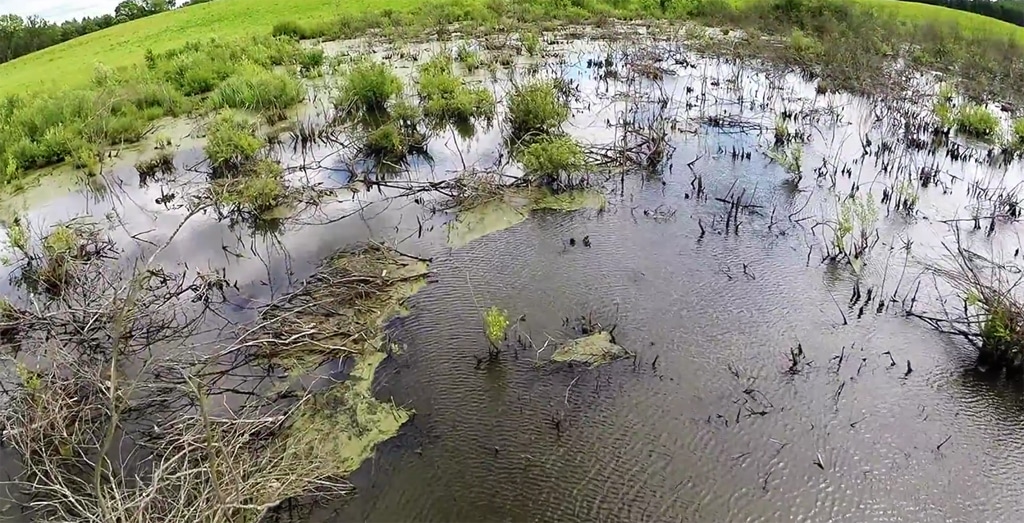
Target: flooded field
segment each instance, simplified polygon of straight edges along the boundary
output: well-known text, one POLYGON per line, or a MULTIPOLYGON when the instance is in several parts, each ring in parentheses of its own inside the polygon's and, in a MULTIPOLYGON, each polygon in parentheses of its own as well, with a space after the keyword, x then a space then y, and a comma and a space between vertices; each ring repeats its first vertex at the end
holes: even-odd
MULTIPOLYGON (((105 176, 101 191, 82 189, 54 198, 25 197, 22 220, 40 232, 63 220, 91 215, 126 252, 111 264, 130 265, 140 253, 167 267, 222 275, 229 284, 217 313, 196 339, 230 341, 234 327, 255 320, 260 307, 290 291, 335 251, 373 240, 430 262, 426 286, 404 303, 409 313, 389 322, 387 337, 401 348, 375 374, 376 397, 416 414, 350 477, 356 491, 293 517, 315 521, 1012 521, 1024 507, 1021 387, 1012 379, 977 369, 978 351, 960 336, 940 331, 968 302, 931 268, 955 262, 958 248, 998 262, 1011 274, 1019 272, 1018 188, 1024 173, 1012 150, 936 129, 941 88, 934 78, 919 77, 888 97, 868 98, 829 92, 805 75, 763 62, 737 62, 694 51, 692 30, 621 41, 581 31, 545 37, 540 51, 510 58, 512 65, 465 69, 466 56, 495 57, 514 42, 491 40, 453 43, 456 65, 470 84, 494 93, 497 113, 464 130, 453 125, 430 129, 421 151, 398 162, 367 158, 354 123, 326 133, 331 116, 327 94, 316 88, 292 125, 270 149, 301 196, 275 219, 253 224, 207 207, 181 205, 207 185, 200 123, 171 125, 175 176, 141 186, 131 153, 105 176), (537 78, 554 80, 573 111, 559 130, 579 144, 587 160, 561 196, 515 184, 525 174, 509 137, 509 100, 537 78), (548 361, 567 341, 603 331, 631 355, 599 366, 548 361), (504 338, 488 340, 482 315, 492 306, 508 313, 504 338)), ((371 46, 408 81, 440 45, 403 45, 381 51, 379 42, 328 44, 329 55, 355 55, 371 46)), ((4 279, 4 295, 21 297, 16 277, 4 279)), ((997 111, 1003 133, 1010 133, 1008 118, 997 111)))

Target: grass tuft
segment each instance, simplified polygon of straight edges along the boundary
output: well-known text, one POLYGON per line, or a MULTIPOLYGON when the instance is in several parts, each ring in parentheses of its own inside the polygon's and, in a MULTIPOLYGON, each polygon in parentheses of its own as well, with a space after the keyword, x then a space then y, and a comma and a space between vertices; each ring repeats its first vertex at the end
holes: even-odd
POLYGON ((369 134, 366 140, 365 147, 365 151, 366 155, 382 159, 399 159, 405 156, 407 148, 406 141, 402 133, 394 123, 389 123, 381 126, 369 134))
POLYGON ((567 136, 541 138, 522 149, 518 154, 518 159, 522 164, 526 175, 534 185, 549 187, 557 191, 578 188, 582 185, 581 178, 588 166, 588 161, 585 152, 578 142, 567 136))
POLYGON ((999 138, 1001 125, 997 116, 984 106, 976 104, 967 104, 957 109, 953 119, 954 127, 958 132, 970 137, 991 142, 999 138))
POLYGON ((1018 151, 1024 151, 1024 118, 1018 118, 1013 121, 1011 131, 1011 140, 1010 147, 1018 151))
POLYGON ((484 87, 476 87, 467 85, 464 80, 455 75, 450 58, 443 55, 437 55, 421 67, 418 80, 418 92, 423 105, 423 113, 433 124, 467 124, 476 119, 490 119, 494 117, 496 102, 493 94, 484 87))
POLYGON ((504 340, 508 327, 510 323, 507 312, 497 307, 493 306, 484 312, 484 326, 485 334, 489 342, 495 347, 499 346, 504 340))
POLYGON ((267 159, 257 161, 251 172, 244 176, 222 180, 213 185, 221 185, 214 188, 214 196, 218 203, 231 207, 236 211, 253 216, 260 216, 286 203, 288 194, 283 178, 283 170, 277 163, 267 159))
POLYGON ((384 112, 391 101, 400 96, 403 90, 403 84, 390 66, 370 59, 363 59, 352 66, 339 83, 335 100, 335 107, 346 113, 363 111, 374 113, 384 112))
POLYGON ((144 186, 152 179, 167 179, 175 173, 174 156, 172 152, 166 150, 162 150, 153 157, 146 160, 141 160, 135 165, 140 181, 140 185, 144 186))
POLYGON ((523 49, 529 56, 536 56, 540 53, 541 47, 541 41, 539 36, 533 32, 525 32, 520 36, 523 49))
POLYGON ((254 163, 261 148, 265 145, 264 140, 258 135, 256 123, 232 111, 223 111, 214 118, 207 128, 207 143, 204 149, 215 176, 235 173, 249 167, 254 163))
POLYGON ((213 109, 239 109, 258 112, 279 112, 297 104, 305 98, 305 91, 296 78, 277 72, 273 72, 255 66, 245 68, 226 80, 210 95, 209 106, 213 109))
POLYGON ((528 138, 532 135, 548 135, 558 130, 568 119, 570 115, 569 107, 560 94, 556 82, 551 80, 538 80, 524 86, 513 92, 508 104, 508 123, 510 135, 514 140, 522 140, 528 138))

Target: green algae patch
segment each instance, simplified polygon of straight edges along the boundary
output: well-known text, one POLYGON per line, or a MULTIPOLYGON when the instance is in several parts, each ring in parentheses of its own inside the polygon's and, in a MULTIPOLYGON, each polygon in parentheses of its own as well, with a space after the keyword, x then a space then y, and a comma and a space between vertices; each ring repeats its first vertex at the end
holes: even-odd
POLYGON ((615 343, 612 334, 606 331, 602 331, 597 333, 568 342, 554 352, 550 360, 559 363, 575 362, 585 364, 593 367, 609 363, 632 355, 629 351, 615 343))
POLYGON ((534 208, 558 211, 569 212, 584 209, 603 209, 607 204, 607 197, 602 193, 595 190, 578 190, 557 194, 553 194, 547 191, 542 191, 546 193, 535 201, 534 208))
POLYGON ((510 188, 479 204, 460 210, 457 217, 448 224, 448 244, 453 247, 461 247, 480 238, 511 227, 524 221, 535 211, 546 210, 568 212, 586 209, 602 209, 607 203, 605 194, 593 189, 571 191, 556 194, 544 188, 510 188))
POLYGON ((501 196, 467 209, 459 211, 457 218, 448 224, 448 243, 453 247, 461 247, 484 236, 506 229, 524 221, 529 215, 529 201, 520 197, 510 194, 501 196))
POLYGON ((31 209, 47 203, 62 196, 70 194, 83 187, 81 178, 69 167, 35 172, 25 175, 11 183, 0 185, 0 224, 10 223, 15 217, 31 209))
POLYGON ((367 459, 372 456, 377 446, 396 435, 403 424, 411 418, 412 412, 388 402, 379 401, 373 395, 371 385, 376 370, 386 357, 384 352, 373 352, 357 358, 355 367, 346 381, 310 398, 294 415, 294 420, 283 438, 289 449, 313 462, 325 464, 339 477, 353 473, 367 459))
POLYGON ((288 377, 277 390, 293 387, 305 378, 334 381, 329 387, 308 395, 293 413, 281 438, 289 455, 300 456, 304 462, 323 464, 335 476, 345 476, 356 470, 374 451, 377 445, 396 435, 413 413, 374 396, 372 386, 374 375, 380 365, 396 348, 386 340, 384 329, 390 319, 408 312, 404 302, 425 286, 428 267, 426 261, 403 255, 391 249, 375 244, 333 255, 294 293, 273 304, 261 313, 261 329, 248 335, 254 342, 258 361, 287 371, 288 377), (348 376, 340 382, 317 374, 317 369, 340 360, 350 360, 354 366, 348 376))

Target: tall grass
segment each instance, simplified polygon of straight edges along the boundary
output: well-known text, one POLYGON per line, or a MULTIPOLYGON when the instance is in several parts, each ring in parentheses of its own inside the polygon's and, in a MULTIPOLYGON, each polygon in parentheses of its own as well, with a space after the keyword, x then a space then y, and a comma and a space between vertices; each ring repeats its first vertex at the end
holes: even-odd
POLYGON ((241 115, 231 111, 223 111, 216 116, 207 127, 207 143, 204 149, 215 175, 219 176, 230 175, 246 169, 255 164, 258 158, 258 153, 265 144, 263 139, 258 135, 256 123, 241 115))
POLYGON ((296 78, 282 73, 269 71, 252 65, 240 71, 225 81, 210 95, 209 106, 214 109, 233 108, 260 112, 267 111, 280 111, 297 104, 305 98, 305 90, 296 78))
POLYGON ((492 93, 483 87, 467 85, 464 79, 454 73, 451 57, 439 54, 420 67, 418 82, 418 93, 424 104, 423 114, 434 124, 466 124, 477 118, 490 119, 494 115, 496 102, 492 93))
POLYGON ((567 103, 561 96, 554 80, 537 80, 523 86, 514 91, 509 99, 507 120, 510 136, 517 141, 529 138, 533 135, 539 136, 551 134, 559 129, 561 125, 567 121, 570 115, 570 110, 567 103))
POLYGON ((401 95, 403 88, 403 84, 390 66, 367 58, 359 61, 352 66, 339 82, 334 102, 336 107, 343 112, 363 111, 370 112, 383 112, 389 103, 401 95))
POLYGON ((288 39, 274 39, 268 36, 230 41, 193 42, 160 54, 148 54, 145 63, 134 69, 114 71, 101 67, 96 69, 91 87, 31 96, 9 96, 0 100, 0 184, 16 182, 26 171, 67 162, 90 173, 99 172, 100 147, 137 142, 145 136, 154 121, 165 116, 177 116, 199 107, 199 97, 209 94, 205 106, 212 109, 233 108, 257 111, 280 111, 301 101, 306 93, 296 79, 271 70, 275 66, 297 64, 310 59, 298 44, 288 39))
POLYGON ((957 109, 953 118, 953 123, 956 130, 965 135, 982 140, 993 141, 999 138, 1001 126, 999 118, 990 110, 980 104, 967 104, 957 109))

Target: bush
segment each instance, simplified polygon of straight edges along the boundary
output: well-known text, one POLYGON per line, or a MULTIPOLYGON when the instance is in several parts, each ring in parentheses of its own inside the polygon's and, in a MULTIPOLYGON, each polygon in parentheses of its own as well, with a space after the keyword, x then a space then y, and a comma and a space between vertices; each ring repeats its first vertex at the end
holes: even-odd
POLYGON ((296 79, 282 73, 272 72, 254 67, 249 67, 239 72, 221 84, 210 96, 209 104, 212 109, 242 109, 259 112, 268 111, 281 111, 297 104, 305 98, 305 91, 302 86, 296 79))
POLYGON ((954 107, 955 93, 950 86, 944 84, 940 87, 938 95, 933 105, 933 111, 942 129, 950 129, 955 126, 954 114, 954 107))
POLYGON ((111 112, 119 112, 130 106, 143 111, 156 108, 161 110, 162 115, 169 116, 178 116, 187 112, 190 107, 188 99, 174 86, 168 82, 156 81, 146 81, 141 83, 126 85, 120 88, 112 97, 111 106, 111 112))
POLYGON ((555 131, 568 120, 570 113, 568 105, 560 96, 555 81, 547 80, 540 80, 526 85, 513 92, 508 104, 508 124, 512 139, 520 140, 535 135, 546 135, 555 131))
POLYGON ((338 87, 338 93, 335 99, 335 106, 346 112, 358 111, 377 112, 385 111, 388 103, 402 93, 403 86, 401 81, 390 66, 368 59, 364 59, 353 66, 342 79, 338 87))
POLYGON ((396 125, 389 123, 382 126, 370 133, 366 140, 365 149, 366 154, 374 157, 386 159, 398 159, 404 157, 407 147, 402 133, 396 125))
POLYGON ((223 82, 240 70, 253 66, 268 70, 275 66, 296 64, 304 49, 293 40, 263 37, 223 41, 214 39, 204 42, 194 41, 161 54, 153 56, 151 69, 161 78, 178 88, 183 95, 192 96, 212 92, 223 82))
POLYGON ((28 254, 29 244, 29 230, 20 216, 16 216, 7 226, 7 241, 10 247, 26 255, 28 254))
POLYGON ((541 46, 541 42, 539 37, 536 33, 530 32, 526 32, 521 35, 521 41, 524 51, 531 56, 535 56, 539 53, 541 46))
POLYGON ((1013 121, 1011 133, 1012 134, 1010 146, 1019 151, 1024 150, 1024 118, 1018 118, 1013 121))
POLYGON ((298 61, 300 72, 303 76, 310 77, 319 76, 322 68, 326 60, 325 52, 319 48, 314 48, 307 50, 300 55, 298 61))
POLYGON ((505 338, 508 327, 510 323, 507 312, 492 305, 484 314, 484 329, 486 337, 493 347, 497 347, 505 338))
POLYGON ((72 166, 76 169, 82 170, 90 176, 96 176, 100 174, 101 168, 100 153, 94 144, 81 143, 72 150, 71 156, 72 166))
POLYGON ((272 29, 272 35, 275 37, 290 37, 298 39, 312 39, 321 36, 315 33, 310 26, 294 21, 283 21, 275 24, 272 29))
POLYGON ((954 122, 957 131, 967 136, 987 141, 997 139, 999 135, 1000 122, 997 116, 989 110, 983 106, 975 104, 968 104, 959 108, 956 112, 954 122))
POLYGON ((481 60, 480 53, 471 49, 464 43, 460 45, 460 46, 457 52, 457 60, 466 67, 467 71, 471 73, 477 70, 481 65, 481 60))
POLYGON ((464 80, 458 77, 453 73, 450 60, 442 56, 434 58, 421 68, 418 81, 419 95, 424 104, 424 115, 436 124, 444 124, 448 123, 463 124, 478 118, 493 118, 496 103, 493 95, 486 88, 467 86, 464 80))
POLYGON ((815 38, 798 29, 794 29, 791 33, 789 39, 789 46, 793 53, 799 58, 808 61, 812 60, 822 55, 824 49, 821 43, 815 38))
POLYGON ((56 226, 42 241, 42 264, 34 275, 37 280, 44 285, 52 292, 59 292, 72 277, 72 264, 77 260, 82 259, 81 250, 84 246, 84 237, 76 230, 64 224, 56 226))
POLYGON ((415 131, 418 127, 423 116, 422 112, 419 107, 407 101, 403 100, 392 105, 391 112, 391 116, 393 121, 399 125, 406 132, 415 131))
POLYGON ((114 70, 98 65, 91 88, 82 90, 68 90, 32 97, 12 96, 0 99, 0 182, 9 183, 17 180, 24 171, 67 162, 91 172, 97 172, 101 146, 134 143, 144 137, 152 121, 165 116, 178 116, 190 110, 195 100, 189 98, 213 92, 208 107, 232 107, 279 112, 303 99, 305 92, 296 79, 270 72, 274 66, 289 65, 312 68, 321 58, 288 39, 276 39, 268 37, 223 40, 194 41, 162 53, 145 52, 144 68, 114 70))
POLYGON ((204 149, 215 175, 235 173, 253 164, 257 158, 257 154, 264 145, 264 141, 257 135, 257 127, 255 123, 231 111, 223 111, 207 126, 207 144, 204 149))
POLYGON ((221 181, 222 186, 219 192, 215 193, 215 198, 219 203, 232 207, 237 211, 259 216, 284 204, 287 198, 287 191, 282 177, 283 171, 279 165, 270 160, 261 160, 254 165, 251 175, 221 181))
POLYGON ((577 178, 588 166, 586 155, 580 144, 568 136, 545 138, 537 141, 520 151, 518 157, 523 166, 525 174, 536 184, 557 189, 572 188, 579 185, 577 178))

